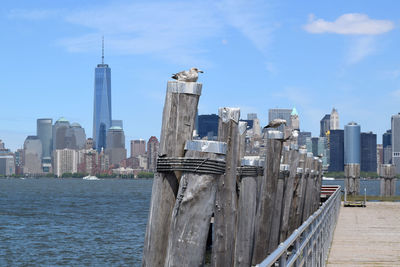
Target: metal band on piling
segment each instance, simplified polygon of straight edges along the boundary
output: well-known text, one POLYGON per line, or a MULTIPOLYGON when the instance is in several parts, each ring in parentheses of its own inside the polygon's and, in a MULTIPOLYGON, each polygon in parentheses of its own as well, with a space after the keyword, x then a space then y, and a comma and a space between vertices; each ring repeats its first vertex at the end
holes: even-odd
POLYGON ((201 83, 193 82, 184 82, 174 81, 170 81, 168 82, 169 86, 167 88, 167 92, 176 93, 180 93, 196 95, 201 95, 202 88, 202 84, 201 83))

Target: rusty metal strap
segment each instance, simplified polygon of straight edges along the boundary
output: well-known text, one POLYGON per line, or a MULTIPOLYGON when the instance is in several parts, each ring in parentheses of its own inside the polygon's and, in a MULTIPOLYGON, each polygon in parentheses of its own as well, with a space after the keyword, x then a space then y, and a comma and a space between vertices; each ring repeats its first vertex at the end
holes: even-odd
POLYGON ((241 177, 253 177, 262 176, 264 172, 264 168, 260 166, 240 166, 242 167, 237 167, 237 175, 241 177))
POLYGON ((206 158, 195 158, 173 157, 165 157, 157 159, 157 172, 167 172, 178 171, 199 173, 206 174, 215 174, 219 175, 225 173, 225 168, 226 164, 225 161, 217 160, 206 158))

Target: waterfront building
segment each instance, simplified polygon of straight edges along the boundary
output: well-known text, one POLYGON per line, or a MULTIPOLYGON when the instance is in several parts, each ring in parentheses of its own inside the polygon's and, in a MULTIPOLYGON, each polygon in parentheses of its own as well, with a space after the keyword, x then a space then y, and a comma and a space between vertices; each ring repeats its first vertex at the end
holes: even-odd
POLYGON ((0 155, 0 175, 9 176, 15 174, 15 166, 14 155, 0 155))
POLYGON ((321 119, 320 124, 320 137, 325 137, 327 132, 330 130, 330 114, 327 114, 321 119))
POLYGON ((23 166, 24 158, 23 160, 24 154, 24 150, 22 149, 16 149, 18 150, 14 153, 15 163, 15 173, 18 174, 23 174, 23 166))
POLYGON ((1 139, 0 140, 0 149, 4 149, 5 147, 4 141, 3 143, 1 139))
POLYGON ((42 144, 40 140, 37 136, 28 136, 25 141, 24 143, 23 172, 25 174, 33 175, 34 174, 38 174, 42 173, 42 144))
POLYGON ((37 135, 40 140, 42 144, 42 156, 43 158, 47 158, 51 157, 52 153, 53 139, 52 130, 53 132, 53 120, 50 118, 40 118, 42 119, 37 119, 37 135))
MULTIPOLYGON (((291 115, 293 110, 291 109, 284 109, 277 108, 273 109, 269 109, 268 112, 268 122, 269 122, 275 119, 282 119, 286 120, 287 124, 286 127, 292 128, 291 127, 291 115)), ((275 129, 282 132, 284 132, 284 129, 285 125, 280 125, 280 126, 275 129)))
POLYGON ((159 147, 159 143, 158 139, 154 136, 151 136, 147 143, 147 163, 149 171, 154 172, 156 171, 157 164, 157 160, 159 147))
POLYGON ((383 163, 386 164, 391 164, 392 162, 392 131, 393 130, 389 129, 382 136, 383 155, 383 163))
POLYGON ((64 148, 74 149, 78 150, 83 149, 86 147, 86 140, 87 142, 85 131, 81 126, 80 124, 76 123, 72 123, 68 129, 66 130, 65 139, 65 143, 66 147, 64 148))
POLYGON ((337 130, 330 130, 329 133, 329 164, 328 171, 333 172, 339 172, 344 171, 344 130, 339 129, 337 130))
POLYGON ((111 70, 107 64, 104 64, 104 38, 103 40, 102 59, 102 63, 97 65, 95 69, 94 97, 93 125, 93 139, 94 145, 98 152, 100 152, 102 148, 107 149, 107 131, 111 126, 112 119, 111 100, 111 70))
POLYGON ((311 138, 311 132, 299 132, 298 139, 297 137, 298 142, 298 146, 306 146, 306 139, 307 137, 311 138))
POLYGON ((219 116, 215 114, 211 114, 207 115, 199 115, 197 119, 197 124, 198 126, 197 133, 200 139, 207 137, 208 140, 216 140, 218 136, 218 128, 219 116))
POLYGON ((339 129, 339 116, 338 111, 334 108, 333 107, 330 117, 330 130, 335 130, 339 129))
POLYGON ((107 147, 105 150, 105 154, 109 155, 110 164, 119 164, 122 160, 126 159, 125 138, 124 132, 122 128, 118 126, 113 126, 108 130, 107 135, 107 147))
POLYGON ((361 162, 361 154, 360 156, 361 151, 360 130, 360 125, 354 122, 351 122, 344 126, 344 164, 360 164, 361 162))
POLYGON ((86 173, 91 175, 95 175, 99 173, 98 162, 99 157, 98 156, 97 150, 91 149, 83 149, 78 151, 78 164, 77 171, 80 173, 86 173))
POLYGON ((392 164, 394 164, 396 168, 396 174, 400 174, 400 112, 399 114, 393 115, 391 118, 391 127, 392 137, 391 141, 392 147, 391 145, 392 151, 392 164))
POLYGON ((361 161, 360 170, 364 172, 377 172, 377 135, 371 132, 367 132, 369 133, 361 133, 360 135, 361 149, 361 161))
POLYGON ((329 158, 329 153, 327 139, 326 137, 307 137, 306 140, 306 144, 307 152, 311 152, 316 157, 322 158, 321 159, 324 167, 326 168, 329 162, 328 160, 329 158))
POLYGON ((68 120, 63 117, 61 117, 61 118, 57 120, 53 126, 52 135, 53 133, 53 142, 52 149, 54 150, 59 149, 63 149, 67 147, 66 138, 65 140, 67 130, 70 128, 70 124, 68 120))
POLYGON ((135 157, 141 155, 145 155, 146 151, 146 141, 143 139, 140 139, 136 140, 131 140, 130 143, 130 157, 135 157))
POLYGON ((75 173, 77 172, 78 164, 78 153, 77 151, 73 149, 69 149, 65 148, 66 149, 59 149, 55 150, 53 154, 54 160, 54 174, 60 177, 65 173, 75 173))

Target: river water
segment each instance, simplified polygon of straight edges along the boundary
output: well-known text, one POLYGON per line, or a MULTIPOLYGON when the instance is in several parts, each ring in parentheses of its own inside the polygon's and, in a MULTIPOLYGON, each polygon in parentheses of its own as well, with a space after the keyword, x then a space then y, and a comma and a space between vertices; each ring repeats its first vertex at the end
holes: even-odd
POLYGON ((151 194, 152 180, 135 180, 109 179, 94 181, 78 179, 65 179, 42 178, 38 179, 0 179, 0 266, 122 266, 140 266, 142 254, 144 237, 151 194))

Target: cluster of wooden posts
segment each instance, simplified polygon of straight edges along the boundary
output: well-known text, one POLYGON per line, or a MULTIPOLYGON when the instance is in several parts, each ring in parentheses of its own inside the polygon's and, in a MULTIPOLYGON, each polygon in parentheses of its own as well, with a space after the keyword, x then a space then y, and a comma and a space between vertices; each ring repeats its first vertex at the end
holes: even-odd
POLYGON ((296 145, 285 146, 283 133, 278 131, 268 131, 266 138, 266 157, 245 157, 246 122, 239 122, 240 112, 239 108, 219 108, 218 141, 192 140, 198 103, 202 87, 200 83, 170 81, 167 86, 167 93, 164 106, 157 172, 154 178, 150 208, 143 253, 143 266, 251 266, 261 262, 265 258, 319 207, 322 176, 322 162, 296 145), (207 242, 211 243, 211 250, 206 254, 207 242))
POLYGON ((380 179, 380 190, 381 196, 395 196, 396 190, 396 182, 397 180, 395 176, 396 174, 395 166, 391 164, 381 164, 380 167, 380 173, 379 171, 380 179))

